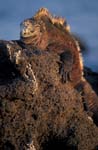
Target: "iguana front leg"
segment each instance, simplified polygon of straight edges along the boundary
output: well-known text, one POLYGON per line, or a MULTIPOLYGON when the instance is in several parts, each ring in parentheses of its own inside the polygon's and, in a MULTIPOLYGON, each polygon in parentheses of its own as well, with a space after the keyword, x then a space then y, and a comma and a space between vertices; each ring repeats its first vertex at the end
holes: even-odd
POLYGON ((60 73, 62 77, 62 82, 64 82, 64 83, 68 81, 71 81, 71 75, 70 75, 72 70, 73 64, 73 56, 71 51, 69 50, 68 50, 64 51, 64 52, 60 54, 60 62, 61 60, 60 69, 60 73))

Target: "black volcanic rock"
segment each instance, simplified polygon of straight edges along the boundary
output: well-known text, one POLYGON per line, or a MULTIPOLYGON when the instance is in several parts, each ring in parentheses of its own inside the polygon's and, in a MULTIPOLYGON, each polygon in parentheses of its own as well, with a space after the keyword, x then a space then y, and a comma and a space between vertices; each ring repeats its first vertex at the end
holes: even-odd
POLYGON ((90 68, 86 67, 84 69, 84 76, 88 82, 89 82, 93 89, 96 93, 98 96, 98 73, 97 72, 93 72, 90 68))
POLYGON ((6 46, 0 48, 0 63, 1 61, 0 70, 0 130, 0 150, 37 150, 41 149, 46 150, 54 149, 61 150, 59 149, 82 150, 91 150, 97 147, 98 143, 98 129, 94 123, 92 119, 84 109, 82 98, 80 93, 72 87, 71 82, 64 84, 61 81, 61 77, 59 73, 59 64, 60 58, 57 54, 50 52, 52 53, 46 51, 42 52, 39 50, 29 51, 28 49, 24 49, 19 45, 17 41, 13 41, 12 43, 6 42, 1 43, 1 45, 3 44, 6 46), (10 53, 8 48, 6 45, 8 44, 11 46, 10 53), (19 54, 18 56, 15 54, 19 54))

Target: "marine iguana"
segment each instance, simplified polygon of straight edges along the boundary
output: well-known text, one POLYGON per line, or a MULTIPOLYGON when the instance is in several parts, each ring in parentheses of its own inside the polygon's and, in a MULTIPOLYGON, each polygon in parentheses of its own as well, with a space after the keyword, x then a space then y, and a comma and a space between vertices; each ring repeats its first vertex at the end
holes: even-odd
POLYGON ((58 53, 58 54, 60 57, 60 73, 62 76, 62 81, 65 82, 70 81, 72 82, 74 86, 80 81, 83 73, 83 65, 81 57, 80 49, 78 43, 71 34, 69 29, 69 25, 67 23, 65 19, 58 17, 53 17, 50 13, 46 8, 41 8, 35 15, 34 17, 24 20, 21 24, 20 40, 30 49, 40 49, 40 50, 58 53))

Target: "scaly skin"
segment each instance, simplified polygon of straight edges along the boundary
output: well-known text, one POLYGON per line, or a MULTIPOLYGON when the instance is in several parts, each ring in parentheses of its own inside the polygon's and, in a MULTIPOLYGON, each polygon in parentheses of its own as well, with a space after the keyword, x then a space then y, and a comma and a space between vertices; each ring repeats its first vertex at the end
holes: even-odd
POLYGON ((74 86, 78 83, 80 82, 82 76, 83 68, 82 61, 81 57, 80 50, 79 46, 77 42, 70 33, 68 26, 65 20, 59 17, 54 17, 49 13, 47 9, 43 8, 42 7, 35 15, 35 16, 29 19, 24 20, 21 25, 23 27, 20 34, 21 36, 20 40, 26 45, 31 47, 33 49, 37 49, 50 51, 58 53, 59 56, 60 54, 60 62, 61 60, 60 67, 60 72, 62 76, 62 80, 64 83, 68 81, 71 81, 74 86))

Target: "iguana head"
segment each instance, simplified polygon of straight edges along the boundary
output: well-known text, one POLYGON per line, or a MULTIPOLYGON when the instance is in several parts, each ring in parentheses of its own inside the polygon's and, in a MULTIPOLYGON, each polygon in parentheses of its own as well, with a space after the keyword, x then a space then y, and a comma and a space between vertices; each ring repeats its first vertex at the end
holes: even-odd
POLYGON ((35 28, 33 24, 34 24, 33 20, 29 19, 27 19, 23 21, 20 25, 20 31, 21 29, 20 34, 20 36, 25 38, 30 37, 34 34, 32 33, 35 32, 35 28))
POLYGON ((32 42, 28 40, 30 39, 28 38, 32 38, 32 41, 34 41, 38 40, 38 42, 41 37, 41 35, 45 33, 47 26, 48 25, 50 25, 51 27, 51 25, 58 28, 59 29, 63 29, 69 32, 70 31, 69 26, 66 21, 66 20, 61 17, 56 17, 52 16, 50 12, 49 13, 48 9, 44 8, 40 8, 42 9, 39 9, 37 13, 34 16, 34 17, 24 20, 20 25, 21 29, 20 34, 21 39, 24 39, 29 42, 32 42))
POLYGON ((20 37, 23 38, 34 37, 38 34, 42 33, 45 29, 45 27, 44 22, 46 21, 43 21, 41 17, 44 16, 46 16, 48 19, 49 14, 48 10, 46 8, 43 8, 39 9, 39 10, 34 16, 34 17, 26 19, 20 24, 20 29, 21 29, 20 33, 20 37))

